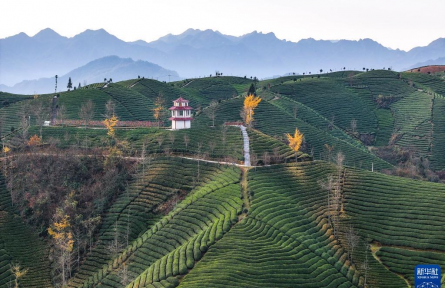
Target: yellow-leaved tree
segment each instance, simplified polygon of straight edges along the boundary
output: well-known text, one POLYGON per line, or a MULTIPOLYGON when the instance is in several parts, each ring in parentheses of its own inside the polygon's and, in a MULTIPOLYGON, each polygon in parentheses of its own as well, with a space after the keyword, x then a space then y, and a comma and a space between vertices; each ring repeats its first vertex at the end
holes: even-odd
POLYGON ((289 142, 289 147, 295 152, 296 158, 296 162, 297 160, 297 153, 299 150, 303 141, 303 138, 304 136, 296 127, 294 135, 286 134, 287 137, 289 142))
POLYGON ((116 137, 115 136, 115 131, 114 127, 117 125, 119 120, 118 119, 114 114, 113 116, 109 118, 104 120, 103 122, 107 129, 108 130, 107 135, 112 138, 116 137))
POLYGON ((60 220, 54 221, 50 228, 48 228, 48 234, 52 237, 53 241, 55 258, 57 259, 56 263, 58 272, 60 273, 62 287, 65 287, 67 283, 68 277, 70 275, 71 261, 74 242, 68 215, 63 215, 64 212, 58 211, 58 213, 60 220))
POLYGON ((35 135, 31 137, 28 142, 28 146, 37 146, 41 144, 41 140, 42 140, 39 136, 35 135))
POLYGON ((9 147, 5 146, 3 147, 3 151, 5 154, 8 153, 11 149, 9 147))
POLYGON ((22 269, 20 265, 17 263, 12 263, 11 266, 10 270, 12 274, 14 277, 14 288, 19 288, 19 279, 26 275, 28 271, 28 269, 22 269))
POLYGON ((161 122, 164 120, 165 112, 165 106, 164 108, 165 103, 162 92, 161 94, 160 92, 159 94, 155 101, 155 108, 153 108, 154 113, 153 115, 155 119, 158 123, 158 127, 160 127, 161 122))
POLYGON ((260 97, 256 96, 253 94, 249 94, 244 100, 243 111, 242 109, 241 115, 244 121, 247 126, 250 126, 254 119, 253 117, 254 113, 254 110, 262 100, 260 97))

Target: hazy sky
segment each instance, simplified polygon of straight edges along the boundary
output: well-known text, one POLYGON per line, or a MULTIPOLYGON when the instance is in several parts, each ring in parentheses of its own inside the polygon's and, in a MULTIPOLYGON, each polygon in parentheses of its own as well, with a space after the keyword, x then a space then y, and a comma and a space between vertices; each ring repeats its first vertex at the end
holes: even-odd
POLYGON ((96 29, 103 28, 117 37, 126 41, 142 40, 151 41, 169 33, 178 34, 189 28, 217 30, 225 34, 239 36, 256 30, 263 33, 274 32, 278 38, 296 41, 305 38, 325 39, 329 40, 371 38, 390 48, 408 50, 416 46, 423 46, 440 37, 445 37, 444 20, 445 0, 303 0, 275 0, 271 1, 259 0, 167 0, 159 1, 127 0, 123 1, 109 0, 0 0, 0 39, 22 32, 31 36, 48 27, 65 36, 71 37, 87 29, 96 29))

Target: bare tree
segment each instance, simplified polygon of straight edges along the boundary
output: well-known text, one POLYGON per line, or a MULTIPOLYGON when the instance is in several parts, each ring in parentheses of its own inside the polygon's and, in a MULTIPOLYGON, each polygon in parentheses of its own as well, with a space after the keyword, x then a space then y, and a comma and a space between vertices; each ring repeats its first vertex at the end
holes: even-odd
POLYGON ((163 151, 161 149, 161 147, 164 141, 164 139, 163 135, 158 135, 156 138, 156 140, 159 146, 159 151, 163 151))
POLYGON ((170 132, 168 136, 172 149, 173 149, 174 144, 175 140, 175 134, 172 132, 170 132))
POLYGON ((328 223, 333 229, 334 238, 338 239, 339 223, 339 215, 341 196, 341 187, 339 182, 331 175, 329 175, 326 180, 322 180, 318 181, 319 186, 323 189, 327 191, 327 205, 328 223))
POLYGON ((344 160, 345 160, 345 156, 340 150, 336 155, 335 160, 336 166, 337 164, 338 174, 338 180, 340 181, 342 169, 344 160))
MULTIPOLYGON (((131 227, 130 229, 130 217, 131 207, 127 209, 127 221, 125 238, 126 242, 126 246, 130 245, 129 244, 130 238, 131 227)), ((129 195, 128 182, 127 184, 127 198, 129 202, 129 195)))
POLYGON ((335 114, 334 116, 333 114, 330 121, 328 121, 328 130, 330 130, 330 131, 334 129, 335 118, 335 114))
POLYGON ((270 163, 270 156, 268 152, 266 150, 263 154, 262 158, 264 165, 269 165, 270 163))
POLYGON ((256 170, 256 165, 258 164, 258 155, 252 151, 251 150, 250 156, 251 164, 253 167, 254 165, 256 170))
POLYGON ((200 141, 199 143, 198 141, 197 150, 198 158, 200 157, 202 150, 203 143, 200 141))
POLYGON ((273 150, 273 162, 276 163, 280 163, 282 159, 282 155, 281 157, 279 147, 274 147, 273 150))
POLYGON ((74 230, 73 232, 74 232, 73 234, 76 241, 77 247, 76 246, 77 256, 76 262, 77 264, 77 268, 78 270, 80 266, 81 256, 81 247, 84 246, 86 241, 85 242, 84 236, 82 232, 81 226, 77 226, 74 230))
POLYGON ((334 145, 330 146, 327 144, 325 144, 324 147, 326 149, 327 155, 324 156, 328 158, 326 159, 329 163, 330 162, 332 161, 331 156, 332 158, 332 152, 334 148, 334 145))
POLYGON ((22 116, 20 121, 20 125, 21 131, 22 140, 26 143, 27 139, 28 139, 28 131, 30 126, 29 119, 28 117, 24 116, 22 116))
POLYGON ((57 118, 59 119, 62 126, 63 128, 64 124, 65 117, 66 111, 66 107, 63 105, 61 105, 57 110, 57 118))
POLYGON ((86 103, 82 104, 81 108, 79 112, 79 117, 83 120, 85 124, 85 129, 89 124, 89 123, 94 116, 94 103, 89 99, 86 103))
POLYGON ((113 258, 117 256, 121 251, 123 248, 123 243, 121 243, 120 234, 117 226, 117 222, 116 220, 113 231, 114 229, 113 239, 109 244, 107 248, 108 248, 108 252, 109 250, 113 256, 113 258))
POLYGON ((208 144, 210 151, 211 155, 213 156, 215 148, 216 148, 216 142, 212 141, 211 140, 208 144))
POLYGON ((293 106, 293 114, 294 118, 298 118, 297 117, 298 106, 294 105, 296 106, 293 106))
POLYGON ((82 224, 85 228, 87 232, 88 240, 89 244, 89 248, 90 254, 92 249, 93 243, 93 238, 94 232, 97 227, 100 223, 101 222, 101 218, 100 216, 96 216, 98 217, 90 218, 82 222, 82 224))
POLYGON ((226 150, 226 146, 227 136, 228 126, 223 125, 222 128, 221 138, 222 142, 223 151, 224 155, 226 150))
POLYGON ((118 272, 118 276, 123 287, 125 287, 129 284, 131 283, 129 272, 127 267, 126 263, 123 263, 122 267, 118 272))
POLYGON ((44 106, 40 100, 36 105, 33 105, 32 112, 35 117, 36 121, 36 125, 38 125, 39 126, 40 138, 42 138, 42 128, 44 124, 45 119, 48 115, 48 109, 45 107, 44 106))
POLYGON ((321 188, 327 191, 327 204, 328 214, 327 212, 328 219, 328 223, 332 228, 332 222, 331 203, 331 195, 334 185, 334 180, 332 176, 333 175, 329 175, 326 180, 319 180, 318 183, 321 188))
POLYGON ((145 177, 145 171, 146 159, 145 154, 146 156, 146 140, 144 139, 142 146, 141 153, 142 165, 143 169, 143 173, 142 177, 145 177))
POLYGON ((356 247, 358 246, 360 239, 359 235, 356 233, 352 226, 353 225, 350 225, 347 231, 345 236, 347 243, 348 247, 347 252, 348 250, 348 257, 350 262, 353 263, 353 254, 356 247))
POLYGON ((204 109, 204 113, 212 120, 212 127, 215 127, 215 120, 218 107, 218 103, 216 100, 212 100, 207 108, 204 109))
MULTIPOLYGON (((328 179, 329 185, 324 187, 330 187, 330 194, 328 194, 328 209, 331 216, 331 220, 335 238, 338 239, 339 226, 341 206, 342 206, 342 178, 343 164, 345 157, 342 152, 338 152, 334 160, 337 165, 337 179, 335 180, 328 179)), ((334 176, 329 176, 332 178, 334 176)))
POLYGON ((91 143, 92 143, 92 140, 87 136, 85 136, 83 142, 82 140, 83 148, 87 149, 89 148, 91 143))
POLYGON ((356 119, 352 119, 351 122, 351 127, 352 133, 355 133, 356 131, 357 125, 357 121, 356 119))
POLYGON ((114 102, 110 99, 106 102, 105 107, 105 113, 104 117, 107 119, 111 118, 112 116, 116 116, 115 111, 115 106, 116 106, 114 102))
POLYGON ((186 149, 188 152, 188 146, 190 142, 190 138, 189 138, 188 134, 184 134, 183 138, 186 149))
POLYGON ((368 271, 372 269, 371 268, 369 264, 368 257, 368 251, 370 251, 370 245, 367 243, 364 244, 365 254, 365 258, 361 266, 361 268, 364 272, 364 287, 367 287, 367 281, 368 271))
POLYGON ((337 240, 339 235, 340 218, 341 202, 342 196, 341 192, 342 190, 341 183, 338 179, 333 182, 333 187, 331 200, 330 207, 331 205, 332 219, 332 224, 334 235, 334 236, 337 240))
POLYGON ((5 124, 4 126, 5 122, 5 115, 3 114, 4 115, 0 115, 0 139, 1 139, 3 135, 3 131, 5 124))

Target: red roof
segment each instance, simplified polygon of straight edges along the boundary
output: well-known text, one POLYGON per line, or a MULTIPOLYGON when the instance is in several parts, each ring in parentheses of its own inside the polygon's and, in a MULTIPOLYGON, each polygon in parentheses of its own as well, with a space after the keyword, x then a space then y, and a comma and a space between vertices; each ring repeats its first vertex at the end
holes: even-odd
POLYGON ((168 109, 170 110, 193 110, 193 108, 189 106, 173 106, 168 109))
POLYGON ((184 99, 181 97, 179 97, 179 98, 173 101, 173 102, 178 103, 176 102, 183 103, 188 103, 189 101, 185 99, 184 99))
POLYGON ((179 117, 170 117, 169 120, 180 121, 184 121, 193 120, 193 118, 189 117, 185 118, 179 117))

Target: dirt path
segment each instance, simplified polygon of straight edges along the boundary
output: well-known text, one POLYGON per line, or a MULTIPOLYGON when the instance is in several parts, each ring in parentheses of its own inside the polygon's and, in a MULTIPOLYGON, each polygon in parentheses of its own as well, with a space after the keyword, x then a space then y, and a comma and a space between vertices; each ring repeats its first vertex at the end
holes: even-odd
POLYGON ((382 248, 382 246, 376 243, 371 243, 371 253, 374 259, 375 259, 384 267, 390 272, 396 275, 400 278, 404 280, 408 288, 411 288, 411 286, 409 282, 404 276, 389 269, 389 267, 383 263, 376 253, 382 248))
POLYGON ((180 88, 185 88, 187 86, 191 83, 195 81, 193 80, 189 82, 180 88))
POLYGON ((242 192, 244 205, 249 211, 250 209, 250 203, 248 193, 248 182, 247 177, 249 169, 249 168, 244 167, 240 169, 242 170, 241 180, 241 183, 240 181, 242 192))

